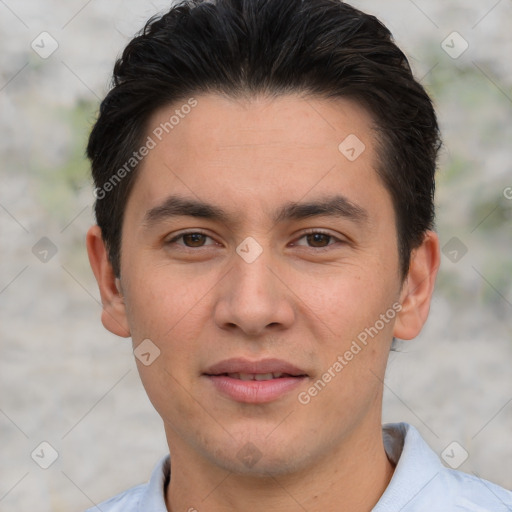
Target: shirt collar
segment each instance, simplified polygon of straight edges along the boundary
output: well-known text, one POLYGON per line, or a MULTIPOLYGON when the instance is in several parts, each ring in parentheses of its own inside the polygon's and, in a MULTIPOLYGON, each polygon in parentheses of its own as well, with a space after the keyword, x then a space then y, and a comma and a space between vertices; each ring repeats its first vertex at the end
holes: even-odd
POLYGON ((167 455, 161 459, 153 471, 149 482, 139 504, 137 512, 167 512, 165 500, 165 492, 170 476, 170 456, 167 455))
POLYGON ((392 423, 383 426, 383 434, 384 446, 389 459, 396 465, 391 481, 372 512, 387 511, 400 504, 404 507, 435 479, 444 468, 437 456, 423 439, 418 431, 412 426, 406 423, 392 423))

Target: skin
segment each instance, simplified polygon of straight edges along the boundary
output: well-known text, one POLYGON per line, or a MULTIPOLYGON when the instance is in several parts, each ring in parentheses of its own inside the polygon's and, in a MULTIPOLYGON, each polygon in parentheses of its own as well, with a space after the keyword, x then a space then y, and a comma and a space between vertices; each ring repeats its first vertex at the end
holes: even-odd
MULTIPOLYGON (((171 457, 171 480, 166 497, 168 510, 175 512, 196 508, 199 512, 240 510, 285 512, 332 510, 332 503, 343 503, 343 510, 370 511, 387 487, 394 469, 385 454, 381 433, 383 381, 392 337, 411 340, 419 333, 427 317, 439 261, 438 235, 427 231, 422 245, 413 251, 408 276, 400 277, 395 218, 391 197, 375 171, 378 159, 371 115, 349 99, 330 101, 293 95, 237 101, 215 94, 197 96, 198 105, 145 157, 124 212, 120 280, 114 277, 98 226, 91 227, 86 238, 90 262, 98 282, 104 309, 101 320, 107 329, 120 336, 132 336, 134 348, 149 337, 162 353, 149 367, 136 361, 148 396, 163 420, 171 457), (298 389, 266 404, 239 403, 220 394, 202 374, 210 365, 234 356, 248 359, 281 358, 306 371, 309 376, 298 389), (366 212, 364 220, 330 215, 275 222, 272 214, 285 203, 312 201, 338 193, 366 212), (374 323, 397 302, 402 310, 305 406, 296 396, 317 381, 351 345, 356 336, 374 323), (165 218, 148 225, 144 216, 171 193, 217 205, 233 216, 229 223, 189 216, 165 218), (337 147, 350 134, 355 134, 367 147, 355 161, 349 161, 337 147), (257 241, 263 251, 253 263, 246 263, 235 249, 249 235, 257 241), (262 457, 250 468, 236 455, 250 442, 262 457), (199 230, 208 236, 165 243, 185 230, 199 230), (306 237, 306 229, 325 231, 329 236, 306 237)), ((177 105, 156 111, 148 126, 155 127, 169 119, 177 105)))

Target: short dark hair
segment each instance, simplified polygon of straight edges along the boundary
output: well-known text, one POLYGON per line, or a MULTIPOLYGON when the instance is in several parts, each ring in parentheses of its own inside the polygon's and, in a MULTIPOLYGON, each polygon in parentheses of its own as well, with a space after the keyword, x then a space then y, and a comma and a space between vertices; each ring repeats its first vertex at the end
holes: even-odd
POLYGON ((394 42, 391 33, 376 17, 366 14, 339 0, 185 0, 175 5, 165 14, 151 18, 139 35, 129 43, 114 67, 112 88, 101 104, 98 118, 91 133, 87 149, 96 189, 95 213, 116 277, 120 275, 120 248, 124 209, 136 177, 137 164, 114 183, 115 174, 129 161, 145 137, 149 118, 158 109, 201 93, 219 93, 236 99, 264 94, 275 97, 292 93, 301 93, 321 98, 351 98, 369 111, 375 124, 379 161, 377 171, 392 199, 395 212, 401 275, 405 277, 409 268, 411 251, 422 243, 426 231, 433 228, 436 161, 441 143, 436 115, 431 100, 421 84, 414 79, 407 58, 394 42))

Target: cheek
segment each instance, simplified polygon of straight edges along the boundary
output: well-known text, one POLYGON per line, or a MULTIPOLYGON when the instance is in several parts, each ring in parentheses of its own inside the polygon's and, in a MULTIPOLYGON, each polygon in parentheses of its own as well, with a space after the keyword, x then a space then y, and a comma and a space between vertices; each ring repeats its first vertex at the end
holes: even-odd
POLYGON ((172 344, 175 339, 177 344, 184 330, 192 337, 195 326, 199 326, 198 317, 202 315, 208 295, 208 291, 214 281, 203 276, 199 279, 187 275, 179 269, 162 266, 142 265, 138 267, 151 270, 135 271, 127 276, 126 299, 128 320, 133 337, 136 342, 145 338, 165 341, 172 344))
MULTIPOLYGON (((384 272, 379 266, 362 263, 361 265, 346 265, 337 272, 314 278, 305 275, 295 277, 294 286, 294 291, 301 298, 304 305, 303 314, 311 317, 312 311, 317 319, 322 321, 317 324, 324 329, 328 338, 341 339, 347 342, 349 338, 355 338, 361 331, 372 326, 379 320, 381 315, 391 310, 390 316, 394 316, 392 306, 399 296, 399 290, 398 283, 393 280, 393 275, 390 271, 384 272)), ((388 332, 391 328, 388 317, 384 327, 379 323, 379 331, 388 332)))
POLYGON ((169 357, 164 353, 150 366, 144 366, 138 363, 139 374, 147 395, 153 406, 168 426, 176 431, 183 431, 182 419, 186 418, 186 425, 197 425, 204 424, 204 412, 195 400, 189 399, 194 390, 185 376, 177 372, 175 364, 169 364, 169 357))

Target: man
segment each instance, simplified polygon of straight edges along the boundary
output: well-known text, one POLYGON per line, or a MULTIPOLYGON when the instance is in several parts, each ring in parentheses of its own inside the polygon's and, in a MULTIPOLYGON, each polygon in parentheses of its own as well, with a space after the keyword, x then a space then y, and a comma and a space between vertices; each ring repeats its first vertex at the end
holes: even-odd
POLYGON ((427 317, 439 261, 439 241, 432 229, 435 168, 440 143, 437 120, 429 97, 412 76, 407 60, 380 21, 336 0, 218 0, 214 2, 188 1, 149 21, 141 35, 130 42, 115 67, 113 88, 104 100, 88 146, 95 183, 97 223, 87 234, 88 255, 102 295, 104 327, 117 335, 132 338, 140 376, 153 405, 163 419, 170 454, 156 466, 150 481, 97 506, 102 512, 253 511, 501 511, 512 510, 512 493, 488 482, 445 468, 412 426, 403 423, 381 426, 383 380, 393 337, 409 340, 418 335, 427 317))

